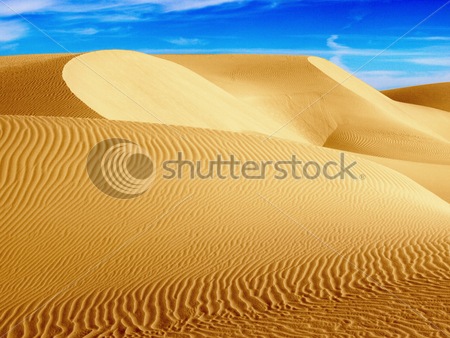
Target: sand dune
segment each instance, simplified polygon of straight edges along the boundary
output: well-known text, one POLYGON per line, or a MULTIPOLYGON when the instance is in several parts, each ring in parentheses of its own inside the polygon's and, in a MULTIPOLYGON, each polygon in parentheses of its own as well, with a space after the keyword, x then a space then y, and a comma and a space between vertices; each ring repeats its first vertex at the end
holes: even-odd
MULTIPOLYGON (((262 113, 248 104, 241 102, 225 91, 193 72, 174 63, 141 53, 116 50, 118 51, 103 51, 85 54, 72 60, 64 67, 63 76, 67 84, 76 96, 97 112, 109 119, 179 125, 236 131, 269 134, 275 126, 281 124, 275 118, 262 113)), ((283 137, 299 141, 303 138, 291 128, 284 131, 283 137)))
POLYGON ((5 56, 0 56, 0 115, 24 115, 47 116, 62 116, 79 117, 100 118, 101 116, 87 106, 73 94, 67 86, 62 77, 62 72, 63 68, 75 55, 39 55, 5 56))
POLYGON ((450 83, 440 83, 401 88, 383 91, 385 95, 397 101, 431 107, 450 112, 450 103, 448 98, 450 87, 450 83))
POLYGON ((446 201, 450 203, 450 183, 448 178, 448 174, 450 171, 450 165, 444 165, 397 160, 382 157, 368 156, 363 157, 393 169, 407 176, 446 201))
MULTIPOLYGON (((370 156, 372 160, 387 166, 416 180, 449 202, 450 180, 440 180, 450 169, 450 115, 446 112, 431 108, 402 103, 391 100, 371 87, 323 59, 292 56, 224 55, 166 55, 160 57, 178 63, 200 74, 240 99, 250 103, 268 114, 276 114, 283 113, 283 125, 290 122, 310 143, 370 156), (343 87, 337 85, 345 80, 343 87)), ((443 92, 440 100, 445 101, 447 97, 443 92)))
POLYGON ((410 105, 405 105, 391 100, 356 78, 350 78, 348 73, 324 59, 292 56, 218 55, 193 56, 177 55, 162 56, 162 57, 188 67, 236 96, 270 114, 275 115, 283 112, 283 124, 290 123, 313 144, 365 154, 404 160, 448 164, 449 158, 450 116, 440 111, 426 108, 411 113, 410 105), (342 87, 338 84, 347 79, 342 87))
POLYGON ((115 336, 260 336, 268 332, 273 336, 333 335, 337 332, 353 332, 353 336, 368 330, 378 335, 438 336, 450 328, 444 310, 449 298, 446 240, 450 215, 448 205, 411 180, 384 167, 359 158, 358 171, 368 176, 364 181, 224 180, 155 180, 150 192, 135 200, 115 200, 101 193, 90 182, 85 170, 86 153, 97 141, 118 136, 135 141, 145 147, 157 163, 176 156, 176 150, 181 149, 196 159, 207 159, 217 152, 236 155, 241 159, 285 158, 293 152, 322 161, 338 157, 337 151, 274 139, 261 147, 263 137, 207 130, 176 127, 186 139, 177 138, 170 127, 126 122, 57 118, 1 117, 1 147, 5 152, 2 163, 2 238, 8 238, 2 249, 1 332, 9 337, 27 336, 58 337, 110 335, 115 336))
POLYGON ((394 101, 354 78, 337 87, 349 75, 323 59, 303 57, 265 56, 151 56, 127 51, 104 51, 80 55, 37 56, 0 58, 2 115, 0 119, 1 177, 0 235, 3 239, 0 276, 0 337, 338 337, 373 336, 445 337, 450 334, 448 310, 450 302, 448 232, 450 223, 449 140, 449 117, 446 111, 394 101), (355 179, 272 179, 257 180, 243 179, 162 179, 160 167, 165 160, 175 159, 180 150, 188 158, 206 163, 220 153, 227 159, 232 153, 239 160, 288 160, 294 153, 305 162, 312 159, 320 164, 338 160, 343 149, 349 162, 356 160, 355 179), (150 190, 136 199, 114 199, 99 191, 90 180, 85 166, 89 152, 100 140, 119 138, 135 142, 147 151, 157 169, 150 190), (293 118, 293 124, 275 133, 293 118))

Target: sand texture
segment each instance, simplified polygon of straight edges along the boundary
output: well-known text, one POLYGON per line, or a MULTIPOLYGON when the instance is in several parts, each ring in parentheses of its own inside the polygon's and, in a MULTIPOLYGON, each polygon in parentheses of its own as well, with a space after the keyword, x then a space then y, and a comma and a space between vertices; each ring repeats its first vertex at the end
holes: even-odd
POLYGON ((79 55, 37 55, 0 58, 0 168, 0 235, 3 240, 0 252, 0 337, 9 337, 437 337, 450 337, 450 206, 450 119, 448 95, 429 95, 427 90, 411 89, 416 100, 402 99, 400 103, 376 90, 327 61, 314 57, 235 55, 176 55, 152 56, 130 51, 102 51, 79 55), (320 164, 338 159, 343 151, 349 161, 357 161, 356 179, 330 180, 322 177, 312 180, 291 178, 255 180, 243 179, 163 179, 157 171, 149 191, 135 199, 114 199, 94 187, 86 171, 87 154, 98 142, 111 138, 127 139, 145 148, 157 168, 181 152, 188 158, 205 163, 221 153, 226 159, 232 154, 240 160, 285 160, 293 154, 320 164))

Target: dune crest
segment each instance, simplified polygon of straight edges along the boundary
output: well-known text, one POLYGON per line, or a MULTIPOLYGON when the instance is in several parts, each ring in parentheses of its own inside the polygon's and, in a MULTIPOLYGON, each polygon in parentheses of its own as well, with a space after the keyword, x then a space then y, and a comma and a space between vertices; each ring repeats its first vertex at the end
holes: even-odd
POLYGON ((285 125, 294 126, 297 132, 314 144, 364 154, 412 161, 448 164, 449 154, 450 116, 440 111, 426 107, 412 112, 409 106, 391 100, 379 92, 328 61, 317 57, 261 55, 165 55, 160 57, 180 64, 198 73, 242 100, 251 104, 270 115, 281 115, 285 125), (339 83, 348 78, 343 85, 339 83))
MULTIPOLYGON (((279 123, 275 117, 265 115, 250 105, 240 101, 225 91, 193 72, 177 64, 138 52, 116 50, 87 53, 77 57, 67 63, 63 71, 63 77, 72 92, 94 110, 106 118, 113 120, 135 121, 208 128, 233 131, 256 133, 269 135, 279 123)), ((288 127, 281 136, 303 142, 303 137, 288 127)))

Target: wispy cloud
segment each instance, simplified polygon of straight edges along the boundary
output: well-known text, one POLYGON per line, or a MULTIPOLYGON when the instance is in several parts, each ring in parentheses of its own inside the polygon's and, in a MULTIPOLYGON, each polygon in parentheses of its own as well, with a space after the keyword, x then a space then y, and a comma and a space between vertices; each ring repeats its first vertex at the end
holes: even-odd
POLYGON ((450 37, 442 36, 428 36, 424 37, 407 37, 406 39, 410 40, 423 41, 450 41, 450 37))
POLYGON ((181 0, 183 1, 177 0, 137 0, 137 2, 144 3, 149 3, 158 4, 162 6, 165 11, 184 11, 198 9, 215 6, 232 3, 242 3, 250 1, 236 0, 181 0))
POLYGON ((359 72, 357 76, 374 87, 380 90, 418 85, 450 81, 450 72, 442 72, 438 71, 426 72, 418 72, 374 71, 367 71, 365 72, 359 72))
POLYGON ((144 21, 145 19, 138 13, 133 13, 135 14, 129 13, 131 14, 115 14, 101 15, 97 16, 98 21, 106 23, 113 22, 131 22, 144 21))
MULTIPOLYGON (((327 47, 329 47, 329 53, 333 56, 337 56, 341 57, 346 56, 368 56, 366 57, 374 56, 381 54, 385 57, 402 57, 406 58, 411 57, 431 57, 438 53, 443 55, 447 55, 450 50, 449 48, 423 48, 395 49, 382 49, 360 48, 355 48, 336 42, 341 37, 338 35, 332 35, 327 38, 326 43, 327 47)), ((387 40, 391 42, 394 38, 388 36, 387 40)), ((353 37, 350 38, 354 39, 353 37)))
MULTIPOLYGON (((450 81, 450 72, 434 71, 412 71, 408 72, 392 70, 391 69, 385 70, 380 70, 360 71, 354 75, 380 90, 381 89, 409 86, 416 84, 425 84, 429 83, 450 81)), ((446 55, 445 50, 443 51, 445 56, 439 57, 432 57, 433 53, 426 48, 421 50, 386 50, 382 56, 392 56, 401 57, 401 62, 413 63, 428 66, 450 66, 450 60, 446 55), (422 57, 410 58, 414 55, 419 55, 422 57)), ((350 69, 343 61, 343 56, 376 56, 384 50, 377 50, 352 48, 337 42, 339 35, 331 35, 326 41, 327 46, 331 49, 332 54, 329 58, 330 61, 349 72, 355 71, 355 69, 350 69)))
POLYGON ((71 31, 75 34, 82 35, 94 35, 98 33, 99 31, 97 29, 93 28, 82 28, 80 29, 75 29, 71 31))
POLYGON ((109 12, 105 13, 80 13, 65 15, 64 18, 65 21, 71 23, 78 21, 86 22, 107 23, 115 23, 136 22, 145 21, 146 19, 139 13, 118 14, 114 12, 109 12))
POLYGON ((7 51, 13 51, 20 45, 17 43, 10 43, 12 44, 7 44, 0 46, 0 50, 7 51))
POLYGON ((432 66, 443 66, 450 67, 450 58, 448 57, 432 57, 430 58, 417 58, 406 60, 409 62, 415 63, 416 64, 432 66))
POLYGON ((350 48, 343 45, 337 43, 336 40, 340 37, 337 35, 331 35, 327 40, 327 46, 330 48, 337 50, 347 50, 350 48))
POLYGON ((52 30, 49 32, 66 35, 72 36, 70 35, 91 36, 101 34, 102 34, 103 37, 105 34, 117 34, 115 33, 126 31, 126 28, 118 27, 113 27, 100 29, 93 27, 85 27, 85 28, 63 29, 52 30))
POLYGON ((172 44, 180 46, 194 46, 205 45, 206 43, 206 41, 201 39, 195 38, 186 38, 180 37, 178 38, 172 39, 168 39, 167 41, 172 44))
POLYGON ((28 27, 22 22, 18 20, 8 20, 4 21, 0 21, 0 42, 8 42, 20 39, 26 35, 28 31, 28 27))
POLYGON ((154 11, 159 7, 159 11, 166 12, 185 11, 199 9, 233 3, 244 4, 253 0, 136 0, 108 1, 102 0, 94 2, 90 1, 81 1, 67 0, 63 1, 49 0, 3 0, 0 3, 0 16, 14 16, 18 14, 37 13, 42 12, 77 13, 87 13, 95 11, 108 11, 117 10, 118 14, 123 14, 123 10, 127 8, 131 9, 135 8, 149 12, 154 11))
POLYGON ((27 0, 2 0, 0 3, 0 16, 6 17, 10 16, 14 16, 19 14, 34 13, 43 11, 48 9, 54 5, 54 0, 31 0, 33 1, 27 0))
POLYGON ((346 70, 350 70, 345 66, 341 57, 352 50, 349 47, 342 45, 336 42, 336 40, 340 37, 337 35, 331 35, 327 40, 327 46, 330 48, 334 51, 334 55, 330 58, 330 61, 334 63, 340 67, 346 70))
MULTIPOLYGON (((0 3, 0 16, 12 16, 19 14, 46 12, 79 13, 86 13, 94 11, 112 10, 116 10, 123 13, 123 9, 127 8, 131 9, 134 7, 150 11, 156 8, 163 12, 173 12, 194 10, 229 4, 244 5, 250 3, 267 3, 266 8, 271 9, 275 8, 283 4, 296 3, 296 2, 313 5, 319 2, 324 3, 336 1, 357 2, 361 0, 100 0, 96 1, 88 0, 2 0, 0 3)), ((356 22, 361 21, 367 13, 356 12, 351 15, 351 19, 356 22)), ((362 0, 365 1, 376 1, 374 0, 362 0)))

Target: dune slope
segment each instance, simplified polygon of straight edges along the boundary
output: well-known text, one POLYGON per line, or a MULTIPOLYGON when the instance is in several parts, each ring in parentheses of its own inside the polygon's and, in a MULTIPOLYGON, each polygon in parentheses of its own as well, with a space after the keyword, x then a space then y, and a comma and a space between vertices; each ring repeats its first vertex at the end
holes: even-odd
MULTIPOLYGON (((296 130, 313 144, 365 154, 404 160, 442 164, 449 164, 450 147, 450 116, 444 112, 426 107, 419 109, 393 101, 361 81, 324 59, 312 57, 253 55, 168 55, 159 57, 176 62, 198 73, 239 98, 257 107, 268 114, 284 113, 282 126, 295 126, 296 130), (338 85, 345 80, 344 85, 338 85)), ((274 126, 272 134, 278 138, 283 130, 274 126)))
POLYGON ((47 116, 62 116, 96 118, 101 118, 101 116, 91 109, 74 95, 67 86, 62 77, 62 70, 67 63, 77 55, 58 54, 53 55, 38 55, 4 56, 0 56, 0 115, 24 115, 47 116))
MULTIPOLYGON (((76 96, 97 112, 108 119, 147 122, 163 124, 189 126, 233 131, 268 134, 273 130, 274 126, 280 125, 275 116, 264 114, 250 105, 237 99, 222 89, 195 73, 175 63, 141 53, 128 51, 115 50, 94 52, 82 55, 72 60, 64 67, 63 76, 68 86, 76 96)), ((280 136, 303 142, 304 139, 290 127, 280 136)))
POLYGON ((450 83, 446 82, 447 83, 440 83, 400 88, 383 91, 383 94, 397 101, 431 107, 450 112, 450 98, 449 100, 450 83))
MULTIPOLYGON (((268 114, 283 114, 283 124, 294 125, 297 131, 314 144, 366 155, 372 160, 402 173, 412 178, 449 202, 450 181, 444 178, 449 169, 450 149, 449 143, 450 127, 450 116, 447 112, 431 108, 393 101, 376 90, 325 60, 319 58, 295 56, 241 55, 164 55, 159 57, 178 63, 200 74, 236 97, 257 107, 268 114)), ((273 127, 274 138, 280 136, 278 127, 273 127)), ((441 96, 445 100, 446 94, 441 91, 441 96)))
POLYGON ((0 232, 5 240, 1 250, 0 333, 6 337, 153 337, 157 336, 242 337, 356 336, 360 335, 385 336, 441 337, 450 334, 447 308, 450 302, 448 240, 450 206, 413 181, 385 167, 358 157, 356 173, 365 179, 328 181, 322 178, 314 180, 219 180, 162 179, 157 176, 150 190, 139 198, 131 200, 113 199, 97 190, 89 180, 85 168, 87 153, 97 142, 113 136, 132 140, 147 150, 158 167, 163 160, 175 158, 180 149, 191 159, 207 160, 218 154, 234 154, 240 159, 285 159, 294 153, 305 159, 314 159, 322 163, 340 156, 336 150, 274 139, 263 143, 264 137, 202 129, 105 120, 37 117, 3 116, 0 120, 2 158, 0 232))

